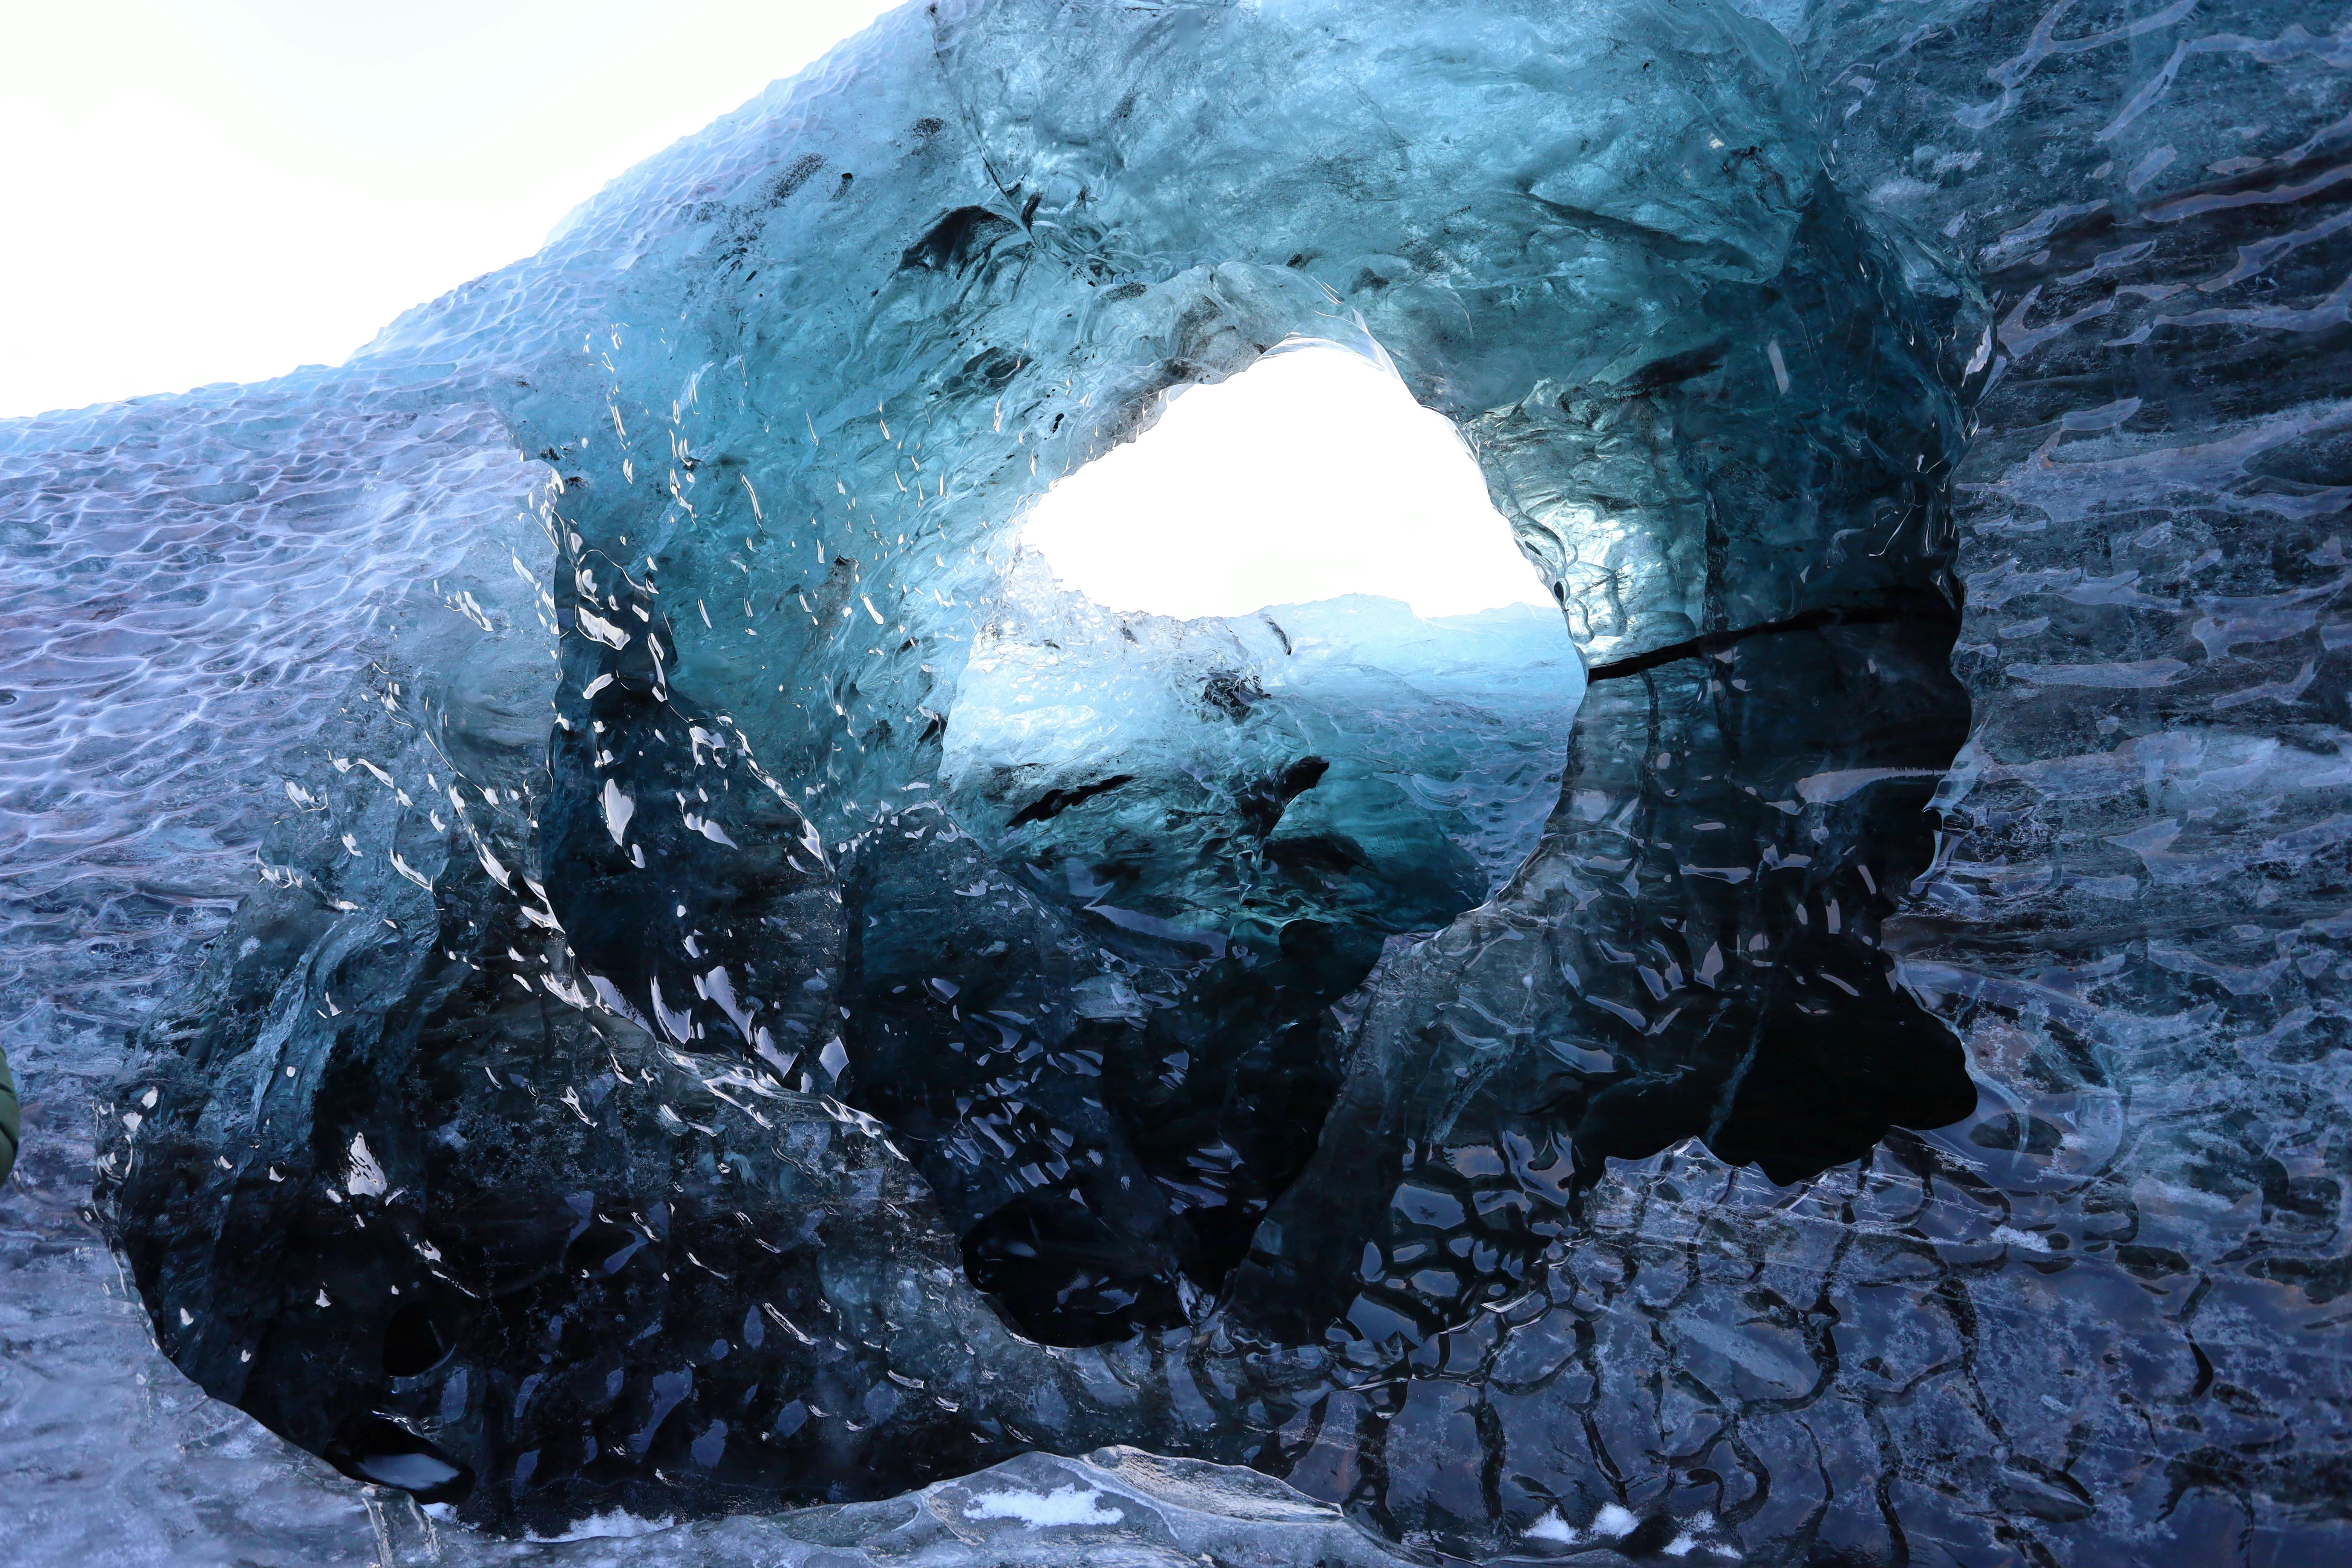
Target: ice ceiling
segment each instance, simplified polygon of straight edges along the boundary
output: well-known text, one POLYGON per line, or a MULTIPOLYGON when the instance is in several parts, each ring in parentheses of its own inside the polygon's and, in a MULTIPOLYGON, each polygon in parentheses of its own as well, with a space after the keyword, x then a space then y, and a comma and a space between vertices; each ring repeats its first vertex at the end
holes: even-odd
MULTIPOLYGON (((39 628, 14 630, 9 786, 31 855, 12 879, 12 960, 53 998, 12 1028, 29 1123, 18 1262, 59 1409, 103 1407, 97 1247, 68 1214, 94 1162, 100 1223, 177 1373, 363 1484, 380 1559, 477 1560, 502 1538, 622 1535, 646 1563, 742 1549, 792 1561, 1399 1560, 1407 1552, 1790 1563, 2321 1560, 2344 1532, 2342 911, 2342 411, 2344 45, 2299 7, 2198 34, 2189 11, 1816 8, 1768 24, 1711 4, 997 4, 915 6, 608 188, 532 258, 408 315, 343 370, 4 427, 7 519, 39 628), (1360 595, 1185 619, 1103 607, 1016 548, 1029 503, 1143 427, 1175 387, 1225 381, 1297 338, 1358 353, 1457 427, 1553 604, 1433 618, 1360 595)), ((351 1495, 314 1477, 278 1506, 139 1503, 127 1527, 227 1562, 307 1552, 351 1495)), ((20 1371, 0 1429, 22 1454, 37 1436, 20 1371)), ((226 1473, 170 1495, 262 1494, 226 1473)))

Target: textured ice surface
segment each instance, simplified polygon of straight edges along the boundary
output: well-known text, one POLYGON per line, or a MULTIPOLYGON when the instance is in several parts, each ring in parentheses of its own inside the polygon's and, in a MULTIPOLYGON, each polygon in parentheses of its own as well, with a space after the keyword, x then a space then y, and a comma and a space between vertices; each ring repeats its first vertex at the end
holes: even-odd
POLYGON ((2344 673, 2347 20, 2339 6, 1817 5, 1748 20, 1713 6, 1264 5, 912 9, 613 186, 535 258, 408 316, 347 369, 1 426, 9 1029, 29 1134, 6 1220, 0 1433, 21 1554, 41 1563, 787 1560, 1384 1562, 1407 1550, 1693 1561, 2326 1563, 2346 1554, 2344 673), (1507 617, 1409 632, 1371 604, 1121 629, 992 555, 1025 495, 1126 435, 1167 385, 1230 374, 1291 333, 1381 347, 1418 398, 1458 421, 1592 668, 1571 736, 1549 729, 1582 681, 1520 668, 1507 617), (133 1295, 80 1215, 94 1163, 133 1295), (511 1547, 468 1526, 578 1539, 511 1547))

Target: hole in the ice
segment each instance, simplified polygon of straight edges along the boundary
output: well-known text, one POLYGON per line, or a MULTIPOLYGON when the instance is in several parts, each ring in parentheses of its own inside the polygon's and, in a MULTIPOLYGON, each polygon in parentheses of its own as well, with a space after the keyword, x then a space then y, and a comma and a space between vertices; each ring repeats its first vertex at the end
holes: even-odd
POLYGON ((1046 1342, 1076 1346, 1118 1342, 1142 1326, 1169 1326, 1184 1321, 1176 1288, 1165 1271, 1152 1270, 1129 1240, 1071 1195, 1033 1191, 1000 1207, 968 1232, 962 1242, 966 1276, 976 1288, 995 1297, 1027 1334, 1046 1342))
MULTIPOLYGON (((1330 344, 1293 339, 1225 383, 1178 389, 1150 429, 1056 483, 1025 516, 999 613, 973 647, 942 736, 944 774, 1001 847, 1021 855, 1160 803, 1207 791, 1203 808, 1238 817, 1233 845, 1254 862, 1296 860, 1282 839, 1336 837, 1341 858, 1450 861, 1464 897, 1444 910, 1416 909, 1403 930, 1449 919, 1507 879, 1532 847, 1554 802, 1568 732, 1584 690, 1584 667, 1548 584, 1491 503, 1477 463, 1447 419, 1417 405, 1386 362, 1330 344), (1262 810, 1268 791, 1306 755, 1332 775, 1299 810, 1262 810)), ((1196 927, 1190 898, 1118 852, 1101 869, 1120 896, 1105 900, 1083 875, 1068 889, 1080 902, 1136 912, 1124 893, 1139 893, 1150 919, 1196 927)))
MULTIPOLYGON (((1225 383, 1186 390, 1142 436, 1063 480, 1023 520, 1024 543, 961 677, 941 744, 950 805, 1015 876, 1066 913, 1087 966, 1067 1003, 1020 1001, 1020 981, 961 963, 961 1016, 1005 1018, 1001 1052, 951 1018, 892 1026, 961 1041, 921 1086, 873 1091, 893 1123, 961 1122, 971 1107, 1003 1103, 988 1131, 1020 1147, 1013 1193, 981 1153, 982 1133, 931 1142, 935 1188, 975 1200, 962 1223, 966 1273, 1032 1339, 1089 1345, 1182 1322, 1241 1263, 1262 1216, 1304 1169, 1339 1083, 1336 1005, 1364 980, 1390 940, 1437 930, 1485 898, 1525 859, 1554 803, 1585 675, 1557 603, 1489 501, 1476 464, 1446 420, 1418 406, 1385 364, 1327 345, 1292 344, 1225 383), (1087 1104, 1055 1111, 1054 1081, 1004 1088, 1031 1058, 1067 1062, 1087 1104), (1048 1058, 1012 1035, 1034 1008, 1074 1016, 1048 1058)), ((888 951, 920 935, 876 931, 862 938, 869 972, 938 973, 888 951)))
POLYGON ((1478 466, 1447 419, 1418 405, 1389 368, 1338 347, 1293 342, 1223 383, 1180 389, 1150 430, 1056 483, 1028 514, 1023 538, 1047 560, 1060 585, 1110 609, 1187 619, 1246 616, 1271 605, 1301 605, 1358 595, 1402 602, 1421 617, 1449 617, 1518 605, 1554 608, 1549 590, 1491 503, 1478 466))
POLYGON ((385 1331, 383 1363, 386 1374, 397 1378, 421 1375, 444 1361, 451 1351, 432 1319, 428 1309, 421 1302, 410 1302, 393 1315, 385 1331))

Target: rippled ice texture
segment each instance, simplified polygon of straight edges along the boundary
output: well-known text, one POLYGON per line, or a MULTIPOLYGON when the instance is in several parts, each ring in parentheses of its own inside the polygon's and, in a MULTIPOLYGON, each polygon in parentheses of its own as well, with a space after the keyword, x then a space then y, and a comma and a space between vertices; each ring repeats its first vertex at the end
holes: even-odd
POLYGON ((1747 19, 1712 6, 1267 5, 912 9, 614 184, 537 257, 410 315, 344 369, 4 426, 7 1034, 29 1136, 6 1213, 0 1434, 24 1558, 40 1563, 550 1561, 1402 1561, 1384 1543, 1598 1561, 2323 1563, 2345 1556, 2345 651, 2347 23, 2340 6, 1816 5, 1747 19), (1385 350, 1416 396, 1460 423, 1593 668, 1540 843, 1497 882, 1528 766, 1495 760, 1498 701, 1391 735, 1307 721, 1249 629, 1133 629, 1217 766, 1103 773, 1083 745, 972 767, 983 660, 1088 618, 992 565, 987 546, 1034 489, 1130 432, 1166 385, 1230 374, 1291 333, 1385 350), (1460 761, 1434 789, 1382 778, 1396 745, 1460 761), (94 1168, 133 1290, 84 1216, 94 1168), (510 1550, 460 1521, 571 1541, 510 1550))

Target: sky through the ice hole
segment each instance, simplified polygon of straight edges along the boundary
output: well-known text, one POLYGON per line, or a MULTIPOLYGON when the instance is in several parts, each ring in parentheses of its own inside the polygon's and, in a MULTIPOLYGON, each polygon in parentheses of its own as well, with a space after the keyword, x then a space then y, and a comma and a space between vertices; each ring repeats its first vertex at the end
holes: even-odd
POLYGON ((0 261, 0 419, 222 381, 266 380, 306 363, 338 363, 401 312, 533 252, 564 215, 632 164, 727 113, 866 26, 894 0, 413 0, 376 6, 348 0, 79 0, 7 8, 11 70, 0 83, 0 202, 19 220, 0 261))
POLYGON ((1519 604, 1549 606, 1549 594, 1490 501, 1478 468, 1448 420, 1419 406, 1390 371, 1344 349, 1296 345, 1220 384, 1185 388, 1148 431, 1059 481, 1027 513, 1022 538, 1043 555, 1061 584, 1108 608, 1184 618, 1244 616, 1272 605, 1313 603, 1353 594, 1402 600, 1426 619, 1519 604))

